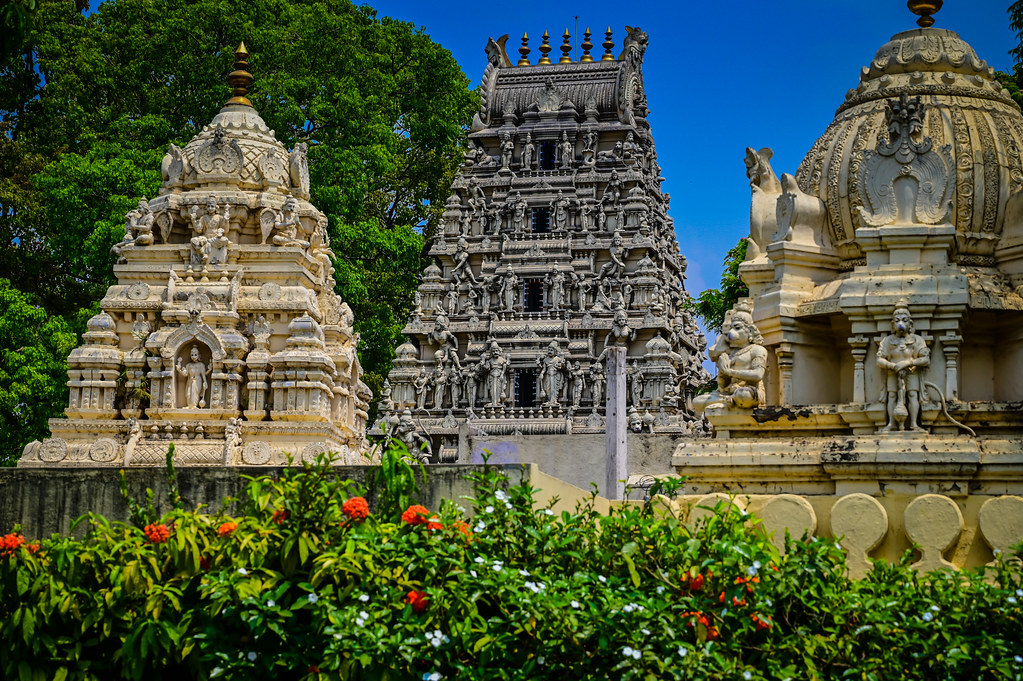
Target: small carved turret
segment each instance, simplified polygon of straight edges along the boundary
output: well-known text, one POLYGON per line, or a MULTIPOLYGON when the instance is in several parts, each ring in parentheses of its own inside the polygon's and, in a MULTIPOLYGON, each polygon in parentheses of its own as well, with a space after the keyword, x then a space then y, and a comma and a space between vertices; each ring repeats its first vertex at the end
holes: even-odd
POLYGON ((609 25, 605 33, 605 40, 602 44, 602 46, 605 50, 605 52, 601 59, 603 61, 614 61, 614 57, 612 51, 615 45, 611 38, 613 34, 609 25))
POLYGON ((592 62, 593 59, 590 53, 593 47, 593 43, 591 41, 592 34, 588 26, 584 33, 584 40, 581 45, 583 52, 580 62, 592 62))
POLYGON ((572 61, 570 54, 572 48, 570 35, 568 30, 566 27, 563 37, 563 43, 560 48, 563 54, 559 60, 559 63, 571 63, 572 61))
POLYGON ((226 78, 232 89, 232 97, 227 101, 226 105, 235 105, 252 106, 251 101, 246 97, 248 90, 254 82, 252 74, 248 71, 249 67, 248 59, 249 55, 243 41, 234 53, 235 58, 234 69, 226 78))
POLYGON ((530 50, 528 46, 528 34, 524 32, 522 39, 522 45, 518 50, 521 56, 517 63, 520 66, 530 64, 528 57, 530 50))
POLYGON ((549 34, 547 30, 545 30, 542 36, 542 43, 538 50, 542 53, 542 55, 538 62, 539 65, 548 65, 552 63, 549 57, 549 54, 553 48, 549 45, 549 34))

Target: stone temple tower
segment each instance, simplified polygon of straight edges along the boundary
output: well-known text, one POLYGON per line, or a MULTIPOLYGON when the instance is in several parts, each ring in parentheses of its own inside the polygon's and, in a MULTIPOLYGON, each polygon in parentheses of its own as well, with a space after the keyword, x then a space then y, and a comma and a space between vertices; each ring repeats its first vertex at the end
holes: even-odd
POLYGON ((120 258, 114 269, 117 280, 101 301, 102 312, 89 321, 83 344, 68 357, 70 395, 66 418, 50 421, 52 438, 27 445, 19 466, 162 466, 169 443, 175 443, 177 465, 272 465, 333 452, 339 463, 359 462, 364 447, 369 389, 361 380, 351 309, 335 294, 326 216, 309 203, 309 174, 304 143, 288 153, 245 96, 252 81, 243 44, 229 80, 234 95, 212 121, 182 149, 172 144, 162 163, 163 182, 158 196, 127 213, 124 239, 113 248, 120 258))
POLYGON ((382 403, 385 423, 411 443, 430 441, 434 460, 452 460, 461 427, 466 423, 491 435, 602 432, 606 387, 605 347, 617 343, 628 346, 628 406, 632 428, 681 433, 699 427, 691 409, 692 390, 706 378, 701 366, 705 342, 686 308, 685 259, 679 252, 649 123, 641 68, 648 35, 629 26, 623 50, 615 57, 611 29, 597 54, 587 29, 579 61, 572 61, 568 31, 555 61, 546 31, 537 64, 530 63, 526 36, 514 65, 505 50, 507 36, 487 42, 481 109, 474 120, 464 163, 452 187, 441 226, 428 249, 433 261, 423 274, 413 315, 404 331, 410 340, 399 347, 382 403))

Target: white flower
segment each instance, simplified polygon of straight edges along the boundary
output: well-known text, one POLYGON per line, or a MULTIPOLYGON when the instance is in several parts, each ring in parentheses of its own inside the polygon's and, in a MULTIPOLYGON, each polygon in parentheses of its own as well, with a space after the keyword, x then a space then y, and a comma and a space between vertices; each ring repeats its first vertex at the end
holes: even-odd
POLYGON ((572 608, 577 609, 581 607, 579 602, 574 600, 572 600, 570 604, 572 608))
POLYGON ((530 574, 527 570, 521 569, 518 571, 520 575, 526 577, 530 576, 530 574))
POLYGON ((623 612, 630 613, 634 611, 642 611, 644 607, 634 603, 629 603, 622 608, 623 612))
POLYGON ((503 566, 499 564, 494 564, 493 567, 493 571, 497 572, 501 571, 503 566))
POLYGON ((750 671, 745 671, 743 674, 743 678, 745 681, 749 681, 752 679, 752 675, 750 671))
POLYGON ((318 601, 318 595, 314 593, 311 593, 308 597, 308 602, 314 604, 318 601))
POLYGON ((440 681, 444 677, 438 672, 434 672, 432 673, 424 673, 422 677, 422 681, 440 681))
POLYGON ((840 543, 836 542, 835 546, 837 550, 842 550, 840 543))
POLYGON ((1023 589, 1017 589, 1016 592, 1015 592, 1017 596, 1023 597, 1023 589))
POLYGON ((740 515, 744 517, 748 515, 747 511, 744 509, 740 509, 740 515))
POLYGON ((481 532, 486 529, 486 525, 483 521, 479 521, 476 526, 475 525, 474 531, 478 533, 481 532))
POLYGON ((622 650, 623 655, 627 658, 640 659, 642 655, 640 651, 627 646, 622 650))
POLYGON ((461 505, 456 505, 455 509, 456 508, 459 511, 461 515, 465 515, 466 511, 465 507, 461 505))
POLYGON ((549 516, 553 516, 555 515, 553 510, 549 508, 545 509, 544 508, 544 513, 549 516))
POLYGON ((688 653, 688 651, 685 647, 681 646, 677 649, 677 653, 680 658, 684 658, 688 653))
POLYGON ((358 600, 362 602, 367 602, 371 599, 370 598, 367 594, 363 594, 359 596, 358 600))
POLYGON ((523 585, 534 593, 538 593, 542 590, 536 583, 529 581, 528 581, 523 585))
POLYGON ((494 497, 500 501, 507 501, 509 497, 503 490, 496 490, 494 497))
POLYGON ((648 636, 650 635, 650 631, 649 630, 644 628, 645 629, 641 629, 641 631, 644 635, 648 636))
POLYGON ((511 502, 505 502, 505 507, 510 510, 513 508, 511 502))
POLYGON ((276 604, 274 600, 272 599, 267 601, 266 605, 271 608, 275 607, 276 604))
POLYGON ((602 575, 598 575, 598 580, 602 583, 606 583, 607 581, 606 577, 602 575))
POLYGON ((360 611, 356 620, 356 624, 361 627, 365 625, 368 620, 369 616, 365 611, 360 611))
POLYGON ((258 656, 256 652, 254 652, 250 651, 247 655, 248 660, 254 662, 257 658, 258 656))
POLYGON ((940 608, 936 605, 932 605, 930 608, 931 611, 935 612, 939 612, 940 610, 940 608))
POLYGON ((656 588, 656 592, 659 594, 663 594, 664 590, 665 590, 664 586, 659 586, 656 588))
POLYGON ((1023 658, 1019 655, 1014 656, 1014 661, 1018 664, 1019 664, 1023 663, 1023 658))
POLYGON ((1006 600, 1010 605, 1014 605, 1017 603, 1017 599, 1013 596, 1009 596, 1006 600))
POLYGON ((477 556, 474 560, 474 562, 478 564, 483 564, 485 561, 483 557, 477 556))
POLYGON ((435 630, 432 632, 428 632, 424 635, 431 646, 438 648, 443 644, 448 642, 450 639, 439 630, 435 630))
POLYGON ((488 505, 484 510, 485 513, 492 513, 494 512, 494 508, 492 505, 488 505))
POLYGON ((475 570, 470 570, 469 573, 473 578, 477 578, 477 574, 475 570))
POLYGON ((537 663, 540 665, 544 665, 545 663, 545 657, 540 655, 537 659, 537 663))
POLYGON ((933 614, 930 612, 925 612, 922 617, 922 618, 925 622, 929 622, 933 620, 933 614))
POLYGON ((238 569, 237 573, 243 576, 247 576, 248 575, 248 571, 243 567, 238 569))

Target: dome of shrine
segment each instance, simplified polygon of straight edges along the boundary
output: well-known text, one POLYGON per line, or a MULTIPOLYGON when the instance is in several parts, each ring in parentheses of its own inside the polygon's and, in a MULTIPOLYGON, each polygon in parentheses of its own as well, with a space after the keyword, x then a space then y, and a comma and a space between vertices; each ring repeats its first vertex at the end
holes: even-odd
POLYGON ((849 91, 834 120, 805 156, 795 177, 801 191, 820 198, 826 208, 826 226, 846 267, 860 263, 863 253, 855 238, 855 230, 861 226, 866 177, 863 162, 881 145, 894 139, 889 116, 892 104, 914 107, 913 139, 921 146, 928 144, 947 161, 951 207, 943 221, 952 223, 957 231, 955 261, 969 265, 995 265, 994 253, 1009 214, 1013 213, 1011 198, 1023 189, 1020 151, 1023 147, 1023 117, 1018 106, 996 80, 994 72, 959 35, 949 30, 928 27, 899 32, 878 50, 870 64, 862 69, 859 84, 849 91))

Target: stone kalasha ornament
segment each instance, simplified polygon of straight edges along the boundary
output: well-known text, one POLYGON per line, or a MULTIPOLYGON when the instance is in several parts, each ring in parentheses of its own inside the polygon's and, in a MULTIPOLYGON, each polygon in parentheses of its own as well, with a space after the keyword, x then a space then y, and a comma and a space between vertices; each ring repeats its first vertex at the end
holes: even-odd
POLYGON ((458 437, 463 420, 471 419, 489 434, 595 432, 603 427, 606 393, 603 360, 606 345, 627 346, 638 377, 627 398, 642 413, 658 414, 655 429, 682 434, 695 417, 688 398, 703 375, 690 368, 702 364, 705 344, 695 326, 674 328, 688 300, 682 286, 685 262, 679 255, 648 122, 641 69, 646 34, 634 28, 620 59, 610 54, 602 61, 544 63, 543 75, 505 59, 502 41, 490 41, 479 115, 475 119, 463 165, 445 204, 442 223, 428 249, 435 262, 425 271, 406 333, 415 341, 404 346, 389 378, 393 394, 381 408, 395 418, 408 408, 437 453, 458 437), (659 336, 671 350, 650 352, 646 344, 659 336))
POLYGON ((700 396, 693 403, 701 411, 710 407, 722 406, 749 409, 765 404, 764 380, 767 362, 767 350, 763 347, 760 333, 753 321, 751 300, 740 300, 725 317, 722 333, 709 351, 710 359, 716 363, 718 371, 716 391, 700 396))
POLYGON ((363 450, 368 388, 362 382, 350 309, 334 295, 326 217, 308 202, 308 169, 302 144, 289 155, 245 98, 250 79, 243 46, 230 79, 235 95, 212 122, 182 149, 172 144, 160 167, 164 183, 159 195, 128 212, 124 239, 115 248, 120 260, 113 271, 118 280, 101 302, 102 311, 90 320, 82 344, 67 358, 70 394, 66 419, 51 420, 52 439, 27 447, 20 466, 162 466, 169 443, 175 444, 176 465, 273 465, 315 451, 335 451, 346 462, 358 461, 363 450))

